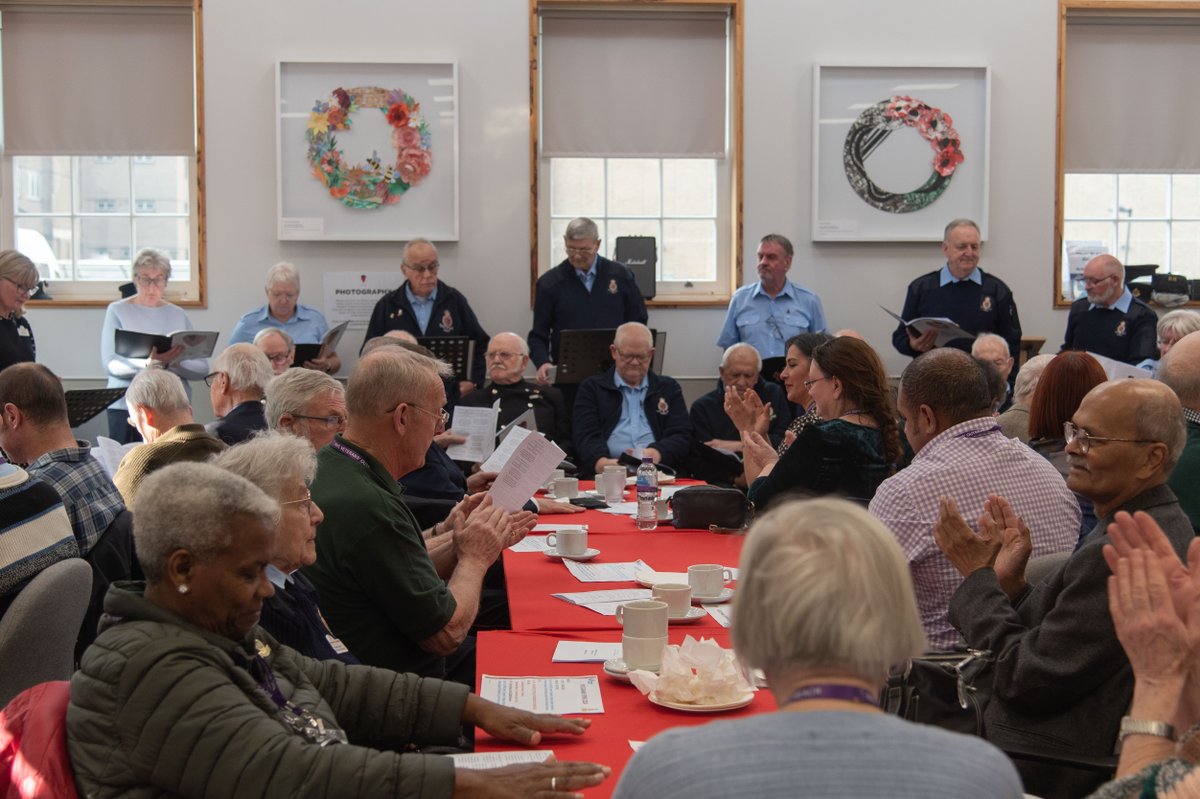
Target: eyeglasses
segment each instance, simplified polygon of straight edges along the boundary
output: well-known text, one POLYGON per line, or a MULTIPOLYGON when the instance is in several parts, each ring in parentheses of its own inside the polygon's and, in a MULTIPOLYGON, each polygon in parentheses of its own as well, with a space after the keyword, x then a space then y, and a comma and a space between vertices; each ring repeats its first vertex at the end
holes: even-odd
POLYGON ((1102 437, 1090 435, 1086 430, 1076 427, 1072 422, 1066 421, 1063 426, 1065 441, 1067 445, 1077 442, 1081 453, 1087 455, 1093 443, 1122 442, 1140 444, 1158 444, 1163 442, 1149 439, 1136 439, 1112 437, 1102 437))
POLYGON ((414 409, 433 417, 439 421, 441 427, 449 426, 450 416, 449 412, 444 409, 440 409, 435 413, 411 402, 405 401, 401 401, 387 413, 394 413, 398 408, 400 404, 405 404, 414 409))
POLYGON ((511 352, 488 352, 484 355, 487 361, 496 360, 507 361, 521 357, 523 353, 511 352))
POLYGON ((221 371, 215 371, 208 374, 203 378, 205 385, 211 387, 213 384, 213 380, 219 375, 226 374, 221 371))
POLYGON ((345 417, 340 415, 316 416, 292 413, 291 416, 296 419, 304 419, 319 422, 326 428, 336 428, 340 430, 344 425, 346 421, 345 417))
POLYGON ((566 246, 565 250, 568 255, 578 255, 580 256, 592 254, 597 250, 594 244, 593 246, 583 247, 576 247, 566 246))
POLYGON ((648 363, 652 357, 652 353, 642 354, 631 354, 623 352, 620 349, 614 348, 617 356, 622 360, 632 364, 641 364, 648 363))
POLYGON ((306 490, 305 496, 299 499, 282 502, 278 503, 282 506, 296 504, 301 505, 304 512, 311 514, 312 506, 312 498, 311 491, 306 490))
POLYGON ((826 376, 818 378, 802 381, 803 384, 806 390, 809 390, 815 384, 819 382, 832 379, 830 376, 826 376))
POLYGON ((268 293, 271 299, 292 301, 298 299, 298 292, 282 292, 270 291, 268 293))
POLYGON ((269 361, 274 364, 279 364, 291 362, 293 356, 286 353, 281 353, 283 354, 267 355, 269 361))
POLYGON ((37 290, 39 284, 27 285, 22 285, 17 281, 9 277, 5 276, 4 279, 16 286, 18 293, 29 294, 37 290))
POLYGON ((1098 278, 1084 277, 1083 282, 1085 286, 1096 286, 1112 278, 1118 277, 1114 274, 1098 278))
POLYGON ((139 275, 135 277, 135 281, 139 287, 147 288, 152 286, 160 288, 165 288, 168 282, 166 277, 151 278, 139 275))
POLYGON ((430 274, 436 274, 440 266, 439 262, 435 260, 426 264, 403 264, 404 268, 408 269, 413 272, 419 275, 430 274))

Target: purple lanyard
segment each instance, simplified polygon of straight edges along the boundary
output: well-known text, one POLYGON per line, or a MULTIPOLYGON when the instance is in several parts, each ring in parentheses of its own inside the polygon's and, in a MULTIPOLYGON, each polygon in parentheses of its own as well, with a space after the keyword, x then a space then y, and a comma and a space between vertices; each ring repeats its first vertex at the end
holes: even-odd
POLYGON ((980 438, 996 432, 1002 432, 1002 429, 997 423, 987 428, 979 430, 963 432, 955 435, 954 438, 980 438))
POLYGON ((335 438, 330 442, 329 446, 333 449, 346 457, 357 462, 361 465, 369 468, 367 461, 358 453, 347 447, 335 438))
POLYGON ((801 687, 791 694, 785 704, 814 699, 830 699, 854 702, 878 707, 878 701, 874 694, 868 690, 860 687, 836 684, 817 684, 801 687))

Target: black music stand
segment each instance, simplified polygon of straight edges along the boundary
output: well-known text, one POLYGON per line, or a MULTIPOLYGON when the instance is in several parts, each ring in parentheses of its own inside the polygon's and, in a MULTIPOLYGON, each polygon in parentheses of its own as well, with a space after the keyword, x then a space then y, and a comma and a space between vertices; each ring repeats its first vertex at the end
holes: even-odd
POLYGON ((418 338, 418 343, 431 351, 440 359, 450 364, 454 371, 455 380, 462 381, 471 380, 472 369, 474 361, 475 341, 467 336, 430 336, 418 338))
POLYGON ((555 385, 578 385, 589 377, 607 370, 613 363, 609 347, 614 339, 616 329, 577 329, 561 331, 558 344, 555 385))
POLYGON ((94 389, 72 390, 65 391, 65 396, 68 412, 69 427, 75 428, 84 424, 96 416, 117 400, 123 397, 126 391, 125 387, 94 389))

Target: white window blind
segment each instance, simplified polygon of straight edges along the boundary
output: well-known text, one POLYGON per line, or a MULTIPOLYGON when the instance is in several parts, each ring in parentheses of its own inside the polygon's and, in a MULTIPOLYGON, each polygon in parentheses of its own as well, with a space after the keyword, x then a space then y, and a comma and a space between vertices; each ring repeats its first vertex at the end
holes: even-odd
POLYGON ((1064 166, 1067 173, 1159 172, 1164 173, 1200 172, 1200 146, 1196 142, 1200 127, 1200 103, 1196 102, 1196 82, 1200 72, 1200 18, 1185 15, 1159 19, 1134 16, 1083 17, 1068 20, 1066 31, 1063 122, 1064 126, 1064 166))
POLYGON ((725 156, 728 100, 727 14, 720 12, 665 12, 544 10, 541 15, 540 49, 541 94, 541 152, 544 157, 639 156, 720 158, 725 156))
POLYGON ((195 147, 194 92, 193 17, 191 8, 109 8, 91 6, 54 9, 28 7, 6 8, 2 11, 5 150, 11 155, 193 155, 195 147))

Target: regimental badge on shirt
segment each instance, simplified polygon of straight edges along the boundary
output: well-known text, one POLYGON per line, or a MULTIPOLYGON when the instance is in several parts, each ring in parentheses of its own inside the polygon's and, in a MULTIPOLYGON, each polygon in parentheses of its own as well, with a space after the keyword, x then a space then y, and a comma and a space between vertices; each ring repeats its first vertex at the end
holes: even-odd
POLYGON ((658 401, 657 408, 657 413, 664 416, 669 413, 669 407, 668 403, 664 397, 660 397, 658 401))
POLYGON ((444 311, 439 327, 442 331, 448 334, 454 330, 454 324, 453 317, 448 309, 444 311))
POLYGON ((1122 337, 1126 335, 1126 320, 1121 320, 1118 324, 1115 330, 1115 336, 1122 337))
POLYGON ((986 313, 991 312, 993 308, 993 304, 991 296, 984 296, 981 303, 980 308, 981 311, 986 313))
POLYGON ((611 279, 608 288, 609 293, 614 295, 618 293, 618 285, 616 279, 611 279))

